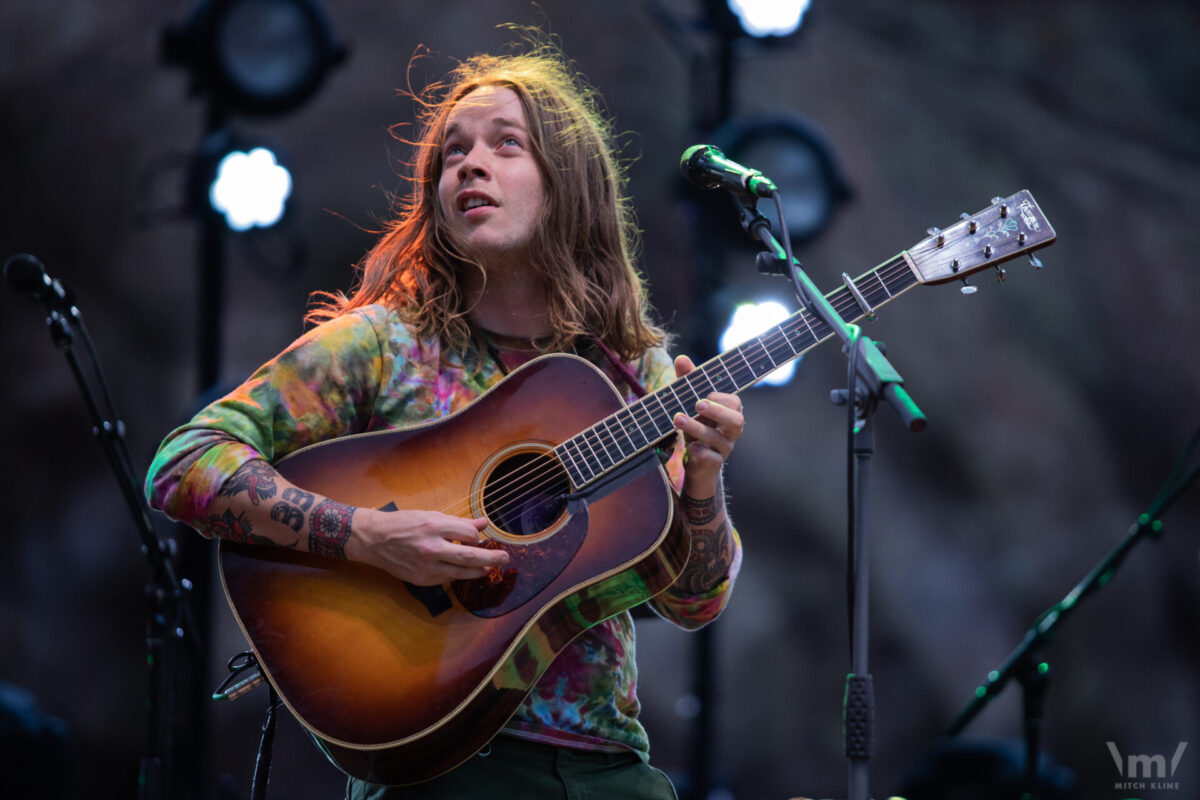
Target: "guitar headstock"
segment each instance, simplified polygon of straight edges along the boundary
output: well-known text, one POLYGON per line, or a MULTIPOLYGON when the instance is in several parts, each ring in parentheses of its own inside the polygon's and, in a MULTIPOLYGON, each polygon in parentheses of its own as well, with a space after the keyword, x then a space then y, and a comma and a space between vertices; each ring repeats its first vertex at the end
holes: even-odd
MULTIPOLYGON (((1056 234, 1029 191, 1023 190, 1007 198, 994 198, 991 206, 973 215, 967 216, 944 230, 930 229, 930 235, 906 252, 921 284, 938 284, 961 279, 971 274, 1054 243, 1056 234)), ((1036 267, 1041 265, 1031 256, 1036 267)))

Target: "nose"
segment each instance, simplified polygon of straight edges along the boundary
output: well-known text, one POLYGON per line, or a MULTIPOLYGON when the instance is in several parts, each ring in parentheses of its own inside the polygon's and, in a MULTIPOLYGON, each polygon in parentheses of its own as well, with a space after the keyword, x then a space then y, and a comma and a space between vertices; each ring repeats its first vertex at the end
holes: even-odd
POLYGON ((459 163, 457 174, 460 181, 465 180, 470 177, 486 177, 488 173, 485 156, 481 151, 481 146, 477 144, 470 148, 459 163))

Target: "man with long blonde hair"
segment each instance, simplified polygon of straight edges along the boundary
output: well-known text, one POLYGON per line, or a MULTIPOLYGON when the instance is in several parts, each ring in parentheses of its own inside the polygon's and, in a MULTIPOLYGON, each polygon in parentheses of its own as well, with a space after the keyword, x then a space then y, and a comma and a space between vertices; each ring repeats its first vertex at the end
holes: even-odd
MULTIPOLYGON (((478 400, 515 369, 545 353, 573 353, 602 369, 627 401, 665 386, 695 368, 687 357, 669 358, 663 333, 650 319, 642 279, 633 264, 637 234, 610 128, 591 93, 555 50, 544 46, 514 57, 475 56, 418 97, 422 111, 410 193, 362 264, 354 293, 325 295, 309 316, 316 325, 237 389, 167 436, 149 472, 146 489, 153 505, 212 538, 304 551, 372 565, 417 588, 500 575, 511 560, 505 549, 475 546, 488 531, 489 519, 425 509, 385 510, 347 505, 286 480, 271 464, 302 447, 350 434, 405 428, 456 413, 478 400)), ((638 716, 633 622, 626 610, 583 631, 555 656, 502 730, 479 754, 442 776, 401 790, 350 779, 349 797, 587 797, 672 798, 670 782, 648 764, 649 744, 638 716)), ((676 415, 677 445, 663 453, 676 507, 674 521, 690 544, 691 555, 671 585, 648 602, 658 614, 684 628, 695 629, 717 618, 727 601, 742 558, 739 540, 726 514, 721 469, 744 425, 737 395, 714 392, 696 404, 696 416, 676 415)))

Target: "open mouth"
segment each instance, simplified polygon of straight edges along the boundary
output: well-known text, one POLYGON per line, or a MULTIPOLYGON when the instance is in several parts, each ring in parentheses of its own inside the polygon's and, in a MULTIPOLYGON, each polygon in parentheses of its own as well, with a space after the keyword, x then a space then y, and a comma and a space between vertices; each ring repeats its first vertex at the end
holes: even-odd
POLYGON ((479 195, 471 195, 463 197, 459 201, 459 206, 460 210, 466 212, 479 207, 494 207, 495 203, 490 198, 479 195))

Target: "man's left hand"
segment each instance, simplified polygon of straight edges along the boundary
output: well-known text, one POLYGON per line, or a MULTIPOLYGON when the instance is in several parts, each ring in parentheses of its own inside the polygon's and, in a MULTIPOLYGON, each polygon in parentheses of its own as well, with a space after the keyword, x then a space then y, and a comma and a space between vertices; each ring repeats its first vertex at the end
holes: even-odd
MULTIPOLYGON (((678 413, 674 420, 675 427, 683 432, 686 446, 684 458, 684 492, 692 497, 701 498, 711 497, 719 491, 721 469, 743 431, 744 423, 741 400, 737 395, 718 392, 712 392, 696 404, 697 418, 678 413)), ((683 377, 694 370, 695 366, 689 357, 680 354, 673 363, 677 377, 683 377)))

